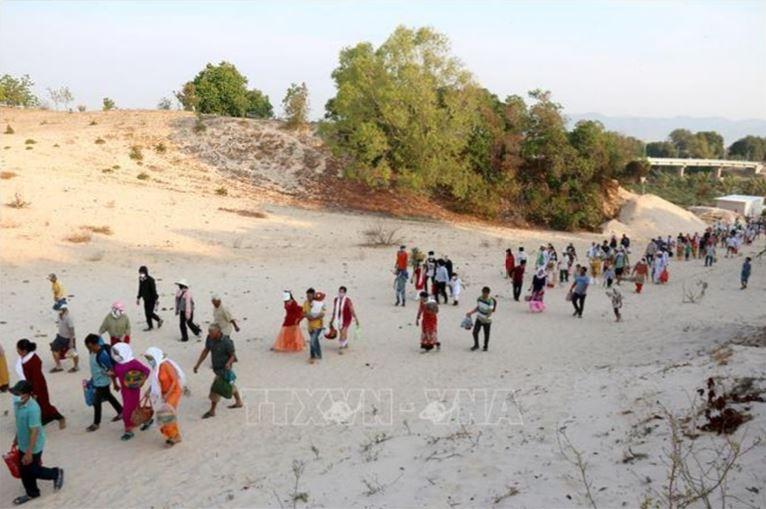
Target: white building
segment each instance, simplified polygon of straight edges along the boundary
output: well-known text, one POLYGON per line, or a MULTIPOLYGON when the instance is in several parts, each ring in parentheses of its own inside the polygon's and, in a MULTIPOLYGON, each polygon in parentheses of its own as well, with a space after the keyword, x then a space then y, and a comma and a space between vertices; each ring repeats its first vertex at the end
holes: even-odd
POLYGON ((756 217, 761 215, 764 207, 764 197, 759 196, 737 195, 728 195, 722 197, 716 198, 716 207, 736 212, 747 217, 756 217))

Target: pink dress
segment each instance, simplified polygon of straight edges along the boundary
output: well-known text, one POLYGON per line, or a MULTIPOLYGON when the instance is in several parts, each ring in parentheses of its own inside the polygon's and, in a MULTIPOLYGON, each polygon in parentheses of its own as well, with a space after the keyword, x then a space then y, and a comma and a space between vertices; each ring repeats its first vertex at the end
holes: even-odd
POLYGON ((131 420, 132 412, 139 405, 141 388, 128 388, 125 383, 125 375, 131 371, 141 371, 148 379, 150 369, 136 359, 133 359, 126 363, 115 363, 114 370, 119 381, 123 405, 122 417, 126 431, 130 431, 135 426, 131 420))

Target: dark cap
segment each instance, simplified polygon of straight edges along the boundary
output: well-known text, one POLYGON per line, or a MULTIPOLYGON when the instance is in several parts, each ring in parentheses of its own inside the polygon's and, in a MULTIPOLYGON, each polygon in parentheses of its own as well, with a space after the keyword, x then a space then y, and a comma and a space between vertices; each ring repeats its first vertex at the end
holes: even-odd
POLYGON ((9 391, 14 395, 31 394, 33 389, 31 383, 25 380, 21 380, 14 385, 9 391))

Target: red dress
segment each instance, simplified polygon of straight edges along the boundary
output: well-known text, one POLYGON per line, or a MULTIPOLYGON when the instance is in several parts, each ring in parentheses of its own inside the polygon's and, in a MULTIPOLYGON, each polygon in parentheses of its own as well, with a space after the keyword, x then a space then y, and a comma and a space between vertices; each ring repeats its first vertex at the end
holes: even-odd
POLYGON ((425 287, 426 281, 425 272, 420 265, 414 269, 414 274, 415 288, 419 291, 423 291, 425 287))
POLYGON ((418 316, 421 320, 421 349, 430 350, 435 346, 440 346, 437 335, 438 319, 437 315, 438 305, 432 302, 425 303, 421 302, 419 307, 418 316))
POLYGON ((303 350, 305 341, 301 330, 299 324, 303 316, 303 307, 294 300, 291 300, 284 303, 285 312, 286 312, 282 327, 274 344, 272 349, 276 351, 291 352, 295 352, 303 350))
POLYGON ((56 408, 50 403, 47 383, 42 370, 42 362, 38 355, 33 355, 27 362, 23 363, 22 367, 25 378, 31 383, 34 396, 41 410, 41 420, 43 425, 55 420, 63 419, 63 417, 56 408))

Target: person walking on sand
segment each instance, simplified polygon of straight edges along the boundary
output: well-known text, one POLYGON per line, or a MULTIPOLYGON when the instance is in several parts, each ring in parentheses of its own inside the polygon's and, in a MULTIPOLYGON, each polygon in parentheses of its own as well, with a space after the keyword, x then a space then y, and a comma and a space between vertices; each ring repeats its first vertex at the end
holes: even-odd
POLYGON ((478 314, 474 325, 472 334, 474 340, 474 344, 470 351, 475 351, 479 349, 479 331, 483 329, 484 342, 483 347, 483 351, 488 351, 488 347, 490 336, 490 332, 492 320, 492 315, 495 311, 497 306, 497 302, 491 295, 491 289, 485 285, 482 290, 481 296, 477 298, 477 306, 473 309, 466 313, 466 317, 471 317, 474 313, 478 314))
POLYGON ((581 267, 579 273, 575 278, 570 290, 572 293, 572 303, 575 310, 573 315, 581 319, 584 309, 584 304, 588 287, 590 283, 590 278, 587 274, 587 267, 581 267))
POLYGON ((231 409, 244 407, 238 389, 234 383, 236 376, 232 369, 233 363, 237 361, 234 344, 231 339, 224 336, 216 323, 210 323, 208 330, 208 334, 203 351, 193 369, 195 375, 206 357, 210 354, 212 366, 215 377, 210 389, 209 398, 211 402, 211 408, 201 417, 205 419, 214 417, 217 405, 221 398, 229 399, 233 396, 235 400, 234 404, 227 406, 231 409))
POLYGON ((523 280, 526 264, 526 259, 522 259, 516 266, 515 265, 512 277, 513 295, 514 300, 517 302, 519 301, 523 286, 523 280))
POLYGON ((159 296, 156 287, 155 279, 149 275, 148 267, 142 265, 139 269, 139 287, 136 302, 137 307, 142 298, 144 302, 144 309, 147 326, 144 331, 148 331, 153 330, 153 322, 156 321, 158 328, 162 327, 163 321, 156 313, 157 304, 159 296))
POLYGON ((44 425, 57 419, 60 429, 66 428, 66 420, 59 412, 56 407, 52 405, 50 401, 47 383, 43 373, 41 358, 36 353, 37 345, 33 342, 27 339, 20 339, 16 345, 16 349, 19 356, 15 368, 16 373, 19 379, 28 381, 32 387, 32 392, 41 409, 43 426, 44 425))
POLYGON ((648 277, 649 271, 649 267, 645 258, 642 258, 634 267, 632 273, 634 279, 635 289, 635 293, 641 293, 643 287, 648 277))
POLYGON ((439 350, 441 345, 438 339, 438 315, 439 309, 438 302, 432 300, 426 292, 421 292, 420 297, 420 301, 418 313, 416 319, 416 326, 421 325, 421 345, 422 353, 426 353, 435 347, 439 350))
POLYGON ((396 258, 395 269, 396 273, 408 270, 409 256, 405 245, 401 245, 397 253, 396 258))
POLYGON ((130 343, 131 333, 131 327, 129 318, 124 312, 124 305, 121 301, 117 301, 112 304, 111 310, 104 319, 99 329, 99 334, 108 333, 110 337, 110 344, 113 345, 120 342, 130 343))
POLYGON ((460 295, 462 292, 462 281, 457 273, 453 273, 449 282, 450 292, 452 296, 453 300, 453 305, 458 307, 459 303, 460 295))
MULTIPOLYGON (((151 370, 134 357, 132 350, 129 344, 122 342, 117 342, 111 349, 111 354, 115 363, 109 375, 116 377, 119 382, 123 406, 122 417, 124 425, 124 433, 120 440, 127 441, 134 437, 133 430, 137 424, 132 421, 133 411, 140 405, 141 389, 151 370)), ((152 420, 142 424, 141 429, 145 430, 152 424, 152 420)))
POLYGON ((60 362, 66 358, 68 353, 73 362, 73 367, 68 370, 71 374, 79 370, 78 364, 79 360, 76 348, 76 344, 74 323, 66 303, 59 305, 57 324, 58 331, 56 336, 50 344, 52 355, 55 365, 50 371, 50 373, 60 372, 64 370, 60 362))
POLYGON ((303 318, 303 310, 300 304, 295 301, 291 291, 285 290, 283 293, 283 298, 285 313, 285 317, 281 329, 271 350, 282 352, 298 352, 303 350, 305 345, 305 339, 300 329, 299 323, 303 318))
POLYGON ((616 322, 620 322, 622 320, 621 315, 621 309, 623 305, 623 297, 618 287, 614 286, 606 291, 606 295, 610 298, 616 322))
POLYGON ((449 273, 444 261, 440 259, 437 263, 436 273, 434 278, 435 286, 434 296, 437 303, 439 302, 439 297, 442 296, 445 304, 448 303, 448 296, 446 290, 449 279, 449 273))
POLYGON ((217 295, 213 295, 211 301, 213 308, 213 323, 216 323, 220 328, 224 336, 231 337, 233 330, 239 332, 240 328, 228 309, 222 305, 221 298, 217 295))
POLYGON ((324 294, 318 292, 313 288, 309 288, 306 292, 306 299, 302 306, 303 312, 303 317, 307 319, 307 327, 309 336, 310 350, 310 356, 309 363, 312 364, 319 360, 321 360, 322 356, 320 339, 324 328, 323 320, 325 315, 326 309, 324 301, 324 294))
MULTIPOLYGON (((353 319, 357 327, 359 327, 359 321, 352 301, 347 295, 347 288, 344 286, 340 286, 338 292, 333 302, 333 308, 331 322, 331 327, 335 328, 338 332, 339 340, 339 353, 342 354, 342 350, 348 348, 348 332, 353 319)), ((404 271, 406 280, 406 267, 404 271)))
POLYGON ((42 456, 46 441, 46 437, 41 418, 41 408, 33 396, 33 387, 28 381, 22 380, 14 385, 11 392, 18 400, 13 403, 16 432, 13 441, 13 447, 17 447, 21 454, 20 469, 20 476, 26 494, 13 499, 13 505, 20 505, 40 496, 37 480, 48 480, 53 481, 54 492, 60 490, 64 482, 64 469, 57 467, 42 467, 42 456))
POLYGON ((397 271, 394 281, 394 287, 396 298, 395 306, 400 306, 405 307, 406 303, 406 289, 408 277, 408 273, 405 269, 404 271, 397 271))
POLYGON ((515 268, 516 261, 511 248, 506 249, 505 262, 505 277, 510 279, 512 277, 514 266, 515 268))
POLYGON ((159 430, 166 438, 165 443, 169 448, 182 441, 177 416, 181 398, 186 384, 185 374, 177 363, 166 357, 163 351, 156 347, 149 347, 144 354, 151 369, 149 376, 150 384, 148 395, 161 425, 159 430))
POLYGON ((178 290, 175 296, 175 312, 179 319, 179 325, 183 342, 187 342, 188 338, 187 325, 195 336, 200 337, 201 331, 200 327, 193 322, 195 304, 186 279, 182 278, 174 284, 178 285, 178 290))
POLYGON ((64 287, 55 273, 50 273, 48 276, 48 280, 50 281, 54 304, 53 307, 54 310, 58 311, 61 305, 67 303, 66 294, 64 287))
POLYGON ((117 414, 111 421, 116 422, 122 418, 122 406, 109 389, 112 384, 116 392, 120 389, 116 381, 109 373, 114 371, 114 364, 109 351, 102 338, 95 334, 89 334, 84 341, 89 354, 89 362, 91 374, 90 383, 93 387, 95 392, 93 400, 94 416, 93 424, 87 427, 85 431, 92 432, 100 428, 102 413, 102 401, 108 401, 117 414))
POLYGON ((747 288, 748 282, 751 272, 751 257, 746 257, 741 269, 741 289, 743 290, 747 288))

